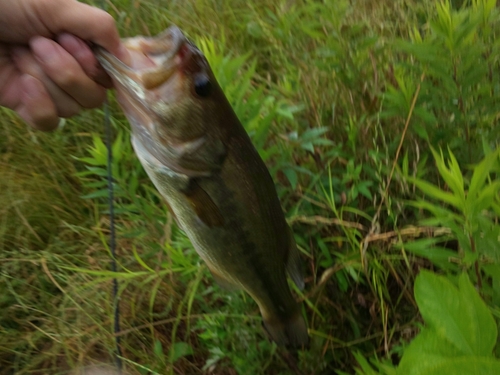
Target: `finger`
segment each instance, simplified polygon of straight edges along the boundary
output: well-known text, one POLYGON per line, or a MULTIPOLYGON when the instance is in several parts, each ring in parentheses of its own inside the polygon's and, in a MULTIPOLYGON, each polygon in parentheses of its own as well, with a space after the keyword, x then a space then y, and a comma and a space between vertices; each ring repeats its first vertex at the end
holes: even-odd
MULTIPOLYGON (((105 94, 105 89, 92 80, 84 71, 75 58, 63 48, 55 42, 46 38, 40 37, 35 37, 31 39, 30 44, 34 56, 39 63, 43 71, 47 76, 53 82, 80 105, 86 108, 93 108, 101 105, 104 100, 105 94)), ((88 59, 83 49, 83 57, 88 59)))
POLYGON ((54 6, 54 1, 43 1, 37 0, 32 4, 38 8, 39 14, 43 14, 46 19, 44 23, 55 36, 64 32, 69 32, 84 40, 91 41, 103 47, 120 59, 127 63, 128 53, 120 40, 114 19, 110 14, 102 10, 74 0, 59 1, 62 6, 54 6))
POLYGON ((49 94, 56 108, 57 112, 60 117, 70 117, 80 112, 80 105, 72 98, 62 90, 46 75, 33 55, 26 47, 14 47, 12 50, 12 54, 13 60, 16 66, 21 73, 28 74, 39 80, 45 87, 45 89, 49 94))
POLYGON ((26 74, 20 77, 20 84, 22 92, 19 105, 15 109, 16 111, 22 119, 35 128, 44 131, 51 131, 57 128, 59 122, 59 118, 57 114, 56 108, 50 96, 46 90, 42 82, 32 76, 26 74))
POLYGON ((11 59, 10 48, 1 44, 0 45, 0 106, 4 106, 11 109, 15 108, 17 106, 21 94, 19 82, 20 75, 11 59))
POLYGON ((88 44, 79 38, 71 34, 63 33, 57 37, 57 41, 67 52, 71 54, 80 65, 84 72, 93 80, 102 86, 108 88, 112 88, 112 81, 98 62, 88 44))

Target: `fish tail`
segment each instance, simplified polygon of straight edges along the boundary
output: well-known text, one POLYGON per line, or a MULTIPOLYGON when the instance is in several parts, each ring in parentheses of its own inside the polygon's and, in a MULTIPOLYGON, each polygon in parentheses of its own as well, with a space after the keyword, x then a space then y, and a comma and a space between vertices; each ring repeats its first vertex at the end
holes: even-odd
POLYGON ((274 341, 280 346, 284 346, 292 348, 306 348, 309 343, 308 328, 299 308, 296 313, 286 320, 278 319, 268 319, 264 318, 263 322, 263 326, 270 337, 274 341))

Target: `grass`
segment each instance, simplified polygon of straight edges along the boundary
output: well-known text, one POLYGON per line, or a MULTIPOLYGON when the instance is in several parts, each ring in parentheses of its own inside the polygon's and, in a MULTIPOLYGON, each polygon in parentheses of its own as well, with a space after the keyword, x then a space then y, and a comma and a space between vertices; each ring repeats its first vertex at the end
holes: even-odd
MULTIPOLYGON (((409 341, 418 333, 421 320, 413 294, 414 279, 421 268, 439 270, 432 258, 424 256, 418 241, 436 237, 439 246, 459 254, 465 243, 441 222, 419 227, 425 208, 407 204, 422 197, 415 179, 425 179, 447 192, 450 186, 435 167, 430 147, 448 147, 456 153, 466 180, 471 180, 468 166, 479 162, 488 149, 498 148, 498 79, 498 22, 493 9, 483 18, 461 16, 460 4, 452 3, 448 11, 457 17, 449 24, 475 31, 474 39, 462 38, 447 55, 438 22, 444 19, 434 1, 242 1, 238 0, 134 1, 117 0, 106 4, 117 20, 122 36, 157 33, 175 22, 205 51, 220 82, 270 170, 306 266, 306 290, 301 294, 312 340, 310 350, 291 355, 266 340, 261 328, 257 306, 246 294, 220 291, 182 232, 177 227, 137 161, 128 142, 128 125, 113 99, 111 104, 114 141, 119 274, 123 357, 128 374, 299 374, 312 374, 353 373, 363 358, 380 358, 380 363, 397 364, 409 341), (467 56, 487 72, 468 86, 467 56), (436 65, 417 44, 422 38, 424 47, 440 52, 436 65), (451 100, 455 94, 465 104, 457 111, 451 100), (471 49, 472 43, 484 49, 471 49)), ((109 226, 106 198, 104 131, 102 110, 88 111, 68 121, 65 128, 50 135, 32 131, 11 113, 0 108, 0 290, 0 374, 65 374, 96 366, 112 366, 114 349, 110 256, 107 245, 109 226)), ((498 284, 485 267, 485 283, 493 289, 483 294, 498 319, 498 284)), ((463 269, 474 270, 471 263, 460 264, 463 269)), ((456 28, 446 35, 462 32, 456 28)))

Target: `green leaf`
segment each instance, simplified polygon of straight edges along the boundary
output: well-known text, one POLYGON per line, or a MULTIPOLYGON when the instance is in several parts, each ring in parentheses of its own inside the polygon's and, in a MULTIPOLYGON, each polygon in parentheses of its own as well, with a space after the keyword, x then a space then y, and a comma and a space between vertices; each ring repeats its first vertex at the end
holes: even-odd
POLYGON ((406 349, 397 371, 399 375, 492 374, 500 373, 500 362, 492 357, 492 353, 497 337, 497 328, 490 312, 470 282, 466 273, 459 276, 457 289, 446 277, 440 276, 428 271, 422 271, 417 278, 415 285, 415 298, 427 326, 417 336, 406 349))
POLYGON ((486 356, 491 355, 497 336, 497 328, 490 312, 471 284, 466 274, 462 274, 459 279, 459 290, 446 278, 427 271, 422 271, 415 282, 415 298, 426 323, 430 328, 435 330, 436 334, 445 340, 463 355, 473 355, 486 356))
POLYGON ((471 283, 466 273, 464 273, 459 277, 458 284, 460 294, 462 314, 468 318, 468 323, 463 327, 461 327, 471 342, 474 353, 480 356, 490 356, 497 341, 498 330, 494 320, 488 308, 471 283))
POLYGON ((132 245, 132 248, 134 257, 141 266, 147 270, 153 273, 155 273, 155 271, 148 266, 142 259, 137 252, 137 249, 135 245, 132 245))
POLYGON ((373 197, 369 189, 370 186, 372 186, 372 181, 361 181, 356 187, 360 194, 361 194, 372 201, 373 197))
POLYGON ((303 133, 301 134, 300 139, 303 141, 310 141, 315 139, 319 137, 328 131, 330 129, 327 127, 320 127, 318 128, 312 128, 307 130, 303 133))
POLYGON ((408 204, 418 208, 424 209, 431 212, 437 219, 441 220, 445 218, 449 220, 459 220, 460 216, 449 210, 440 206, 431 203, 424 200, 419 200, 415 201, 409 201, 408 204))
POLYGON ((283 172, 289 181, 291 185, 293 190, 295 190, 297 186, 298 178, 296 171, 292 168, 283 168, 283 172))
POLYGON ((372 367, 369 363, 364 357, 362 353, 358 352, 354 352, 353 354, 361 369, 356 369, 356 374, 369 375, 377 375, 377 373, 372 367))
POLYGON ((98 190, 89 194, 80 197, 83 199, 91 199, 108 197, 109 195, 109 193, 107 189, 101 189, 103 190, 98 190))
POLYGON ((413 366, 410 368, 406 366, 400 370, 401 365, 396 374, 401 375, 453 375, 457 374, 470 375, 491 375, 500 374, 500 361, 493 358, 474 356, 448 357, 441 357, 431 354, 413 360, 413 366))
POLYGON ((172 363, 174 363, 179 359, 185 356, 187 356, 193 354, 193 350, 191 346, 188 343, 184 342, 177 342, 172 345, 171 349, 172 353, 171 355, 172 363))
POLYGON ((450 259, 457 258, 459 257, 459 254, 448 249, 434 245, 441 239, 435 239, 432 238, 428 239, 423 239, 398 245, 397 247, 402 248, 420 257, 426 258, 439 267, 446 270, 455 269, 456 265, 450 262, 450 259))
POLYGON ((397 370, 397 374, 406 375, 426 374, 428 369, 437 366, 447 358, 455 358, 461 354, 459 350, 448 342, 445 338, 437 334, 433 329, 427 328, 423 328, 416 338, 410 344, 406 349, 397 370))
MULTIPOLYGON (((484 210, 489 209, 492 205, 496 196, 500 190, 500 181, 496 181, 482 190, 477 197, 468 199, 467 205, 469 209, 469 212, 475 213, 479 213, 484 210)), ((474 220, 474 217, 469 219, 474 220)))
POLYGON ((449 152, 450 160, 450 169, 447 168, 442 153, 438 154, 432 147, 431 150, 434 156, 437 167, 441 176, 452 191, 455 198, 459 203, 455 206, 463 211, 465 207, 465 195, 463 177, 460 168, 456 159, 450 150, 449 152))
POLYGON ((475 199, 480 193, 484 185, 486 179, 492 171, 494 166, 497 161, 500 149, 495 152, 489 154, 474 168, 474 172, 470 182, 468 194, 468 199, 475 199))
POLYGON ((454 195, 443 191, 437 187, 425 181, 413 178, 409 178, 409 181, 413 182, 423 193, 431 197, 452 205, 457 208, 463 210, 464 206, 463 201, 454 195))
POLYGON ((163 359, 164 357, 163 349, 162 344, 160 340, 156 340, 154 344, 153 352, 158 358, 163 359))

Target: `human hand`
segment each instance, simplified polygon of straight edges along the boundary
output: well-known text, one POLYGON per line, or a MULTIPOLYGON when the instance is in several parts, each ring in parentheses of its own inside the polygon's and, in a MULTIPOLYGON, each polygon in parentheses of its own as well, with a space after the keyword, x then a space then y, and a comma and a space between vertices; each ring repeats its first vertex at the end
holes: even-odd
POLYGON ((75 115, 83 108, 93 108, 102 104, 105 96, 105 87, 109 87, 110 81, 98 64, 86 40, 100 45, 124 61, 128 61, 128 53, 121 43, 113 18, 106 12, 74 0, 0 0, 0 79, 0 105, 14 110, 28 123, 38 129, 48 131, 56 128, 61 118, 75 115))

